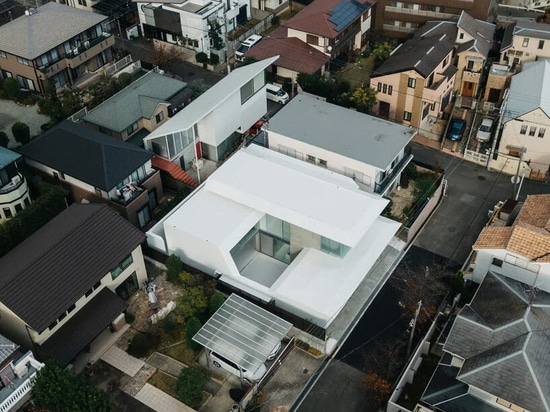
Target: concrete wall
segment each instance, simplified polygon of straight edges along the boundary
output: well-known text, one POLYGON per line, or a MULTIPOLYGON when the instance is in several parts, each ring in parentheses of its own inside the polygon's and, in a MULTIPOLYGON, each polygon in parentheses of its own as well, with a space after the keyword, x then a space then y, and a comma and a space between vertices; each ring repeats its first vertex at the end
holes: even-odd
POLYGON ((443 178, 438 187, 429 201, 408 230, 407 235, 407 244, 410 244, 415 238, 418 233, 424 225, 433 212, 437 206, 443 194, 444 187, 443 184, 443 178))
POLYGON ((304 247, 310 247, 319 250, 321 243, 321 236, 318 234, 309 231, 294 225, 290 225, 290 240, 291 238, 290 249, 291 259, 295 258, 304 247))

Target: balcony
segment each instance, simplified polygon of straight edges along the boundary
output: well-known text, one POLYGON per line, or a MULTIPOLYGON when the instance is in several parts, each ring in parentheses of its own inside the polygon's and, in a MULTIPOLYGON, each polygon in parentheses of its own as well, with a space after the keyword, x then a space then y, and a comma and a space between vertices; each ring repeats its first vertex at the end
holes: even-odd
MULTIPOLYGON (((81 46, 72 50, 66 54, 66 58, 72 59, 85 52, 94 48, 94 47, 110 37, 112 37, 111 33, 104 32, 104 33, 96 38, 91 40, 82 42, 81 46)), ((113 40, 113 45, 114 43, 114 37, 113 40)))
POLYGON ((137 184, 139 183, 134 181, 129 183, 125 185, 121 188, 116 191, 116 196, 111 196, 110 200, 121 205, 126 206, 130 204, 134 200, 145 190, 137 184))
POLYGON ((18 174, 7 184, 1 187, 0 188, 0 203, 5 204, 9 204, 15 201, 18 201, 24 197, 28 192, 28 186, 26 181, 24 177, 20 174, 18 174))
POLYGON ((388 174, 386 176, 381 183, 375 183, 375 188, 374 192, 382 195, 386 195, 389 188, 391 187, 405 167, 409 164, 413 157, 412 151, 410 146, 405 147, 404 156, 398 164, 394 166, 393 170, 388 174))
POLYGON ((457 15, 449 13, 438 12, 434 11, 414 9, 400 7, 390 6, 385 6, 385 12, 392 13, 401 14, 405 14, 413 16, 419 16, 429 18, 434 18, 438 19, 447 20, 453 17, 457 17, 457 15))
POLYGON ((17 377, 9 383, 9 385, 0 390, 0 412, 6 412, 12 410, 16 410, 15 408, 30 392, 32 388, 32 380, 36 375, 37 371, 41 369, 44 365, 34 359, 31 352, 28 352, 14 367, 17 377))
POLYGON ((408 27, 404 27, 388 24, 384 24, 383 26, 383 30, 386 31, 390 31, 406 33, 415 33, 417 29, 418 28, 408 27))

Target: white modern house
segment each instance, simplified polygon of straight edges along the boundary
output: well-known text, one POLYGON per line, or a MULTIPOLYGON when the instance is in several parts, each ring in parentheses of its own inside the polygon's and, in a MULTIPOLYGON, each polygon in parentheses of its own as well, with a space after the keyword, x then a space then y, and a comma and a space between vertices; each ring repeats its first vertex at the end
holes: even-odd
POLYGON ((508 99, 502 118, 503 129, 498 151, 500 156, 504 156, 512 164, 516 164, 521 160, 528 163, 530 169, 544 176, 550 168, 550 146, 548 142, 550 137, 550 61, 545 59, 534 62, 524 63, 522 71, 512 77, 508 99))
POLYGON ((215 277, 228 286, 248 293, 324 328, 328 327, 363 281, 370 281, 376 285, 384 281, 368 274, 391 246, 400 224, 380 215, 389 201, 377 195, 365 192, 350 178, 256 145, 250 145, 236 153, 228 160, 198 188, 146 234, 149 247, 168 255, 176 254, 187 264, 215 277))
POLYGON ((201 0, 170 0, 151 2, 136 0, 142 33, 146 36, 174 44, 179 44, 199 52, 210 54, 211 49, 214 45, 213 30, 219 30, 218 34, 224 43, 225 35, 247 21, 251 18, 250 0, 213 1, 201 0))
POLYGON ((495 225, 484 228, 473 246, 474 253, 468 270, 465 274, 465 278, 469 278, 478 283, 482 281, 488 271, 505 276, 535 288, 545 291, 550 293, 550 195, 529 195, 515 219, 504 226, 495 225))
POLYGON ((326 169, 352 178, 362 190, 383 195, 389 193, 399 182, 401 173, 413 158, 407 146, 418 130, 400 125, 372 116, 351 110, 304 95, 298 95, 270 120, 267 135, 267 145, 271 149, 295 158, 317 165, 326 169))
POLYGON ((162 157, 178 164, 185 170, 189 169, 194 160, 203 158, 215 161, 222 160, 236 144, 240 142, 243 134, 267 112, 267 104, 265 88, 265 77, 264 70, 272 64, 278 56, 236 69, 209 89, 190 104, 155 130, 144 139, 145 148, 162 157))
POLYGON ((0 146, 0 224, 8 220, 31 204, 31 199, 28 185, 26 180, 21 172, 21 168, 24 164, 24 160, 21 154, 0 146))

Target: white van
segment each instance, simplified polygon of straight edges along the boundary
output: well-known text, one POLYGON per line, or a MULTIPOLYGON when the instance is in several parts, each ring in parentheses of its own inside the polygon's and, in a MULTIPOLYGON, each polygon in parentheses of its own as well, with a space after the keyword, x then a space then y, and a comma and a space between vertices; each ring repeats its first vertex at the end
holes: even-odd
POLYGON ((271 84, 267 84, 266 87, 266 91, 267 99, 274 101, 280 104, 286 104, 289 100, 289 95, 278 86, 271 84))
POLYGON ((215 352, 209 350, 209 355, 212 361, 212 363, 215 367, 224 369, 229 372, 241 378, 241 370, 242 372, 242 378, 244 382, 250 385, 260 380, 264 376, 267 371, 267 367, 263 364, 255 371, 249 371, 239 366, 230 360, 215 352))
POLYGON ((244 41, 240 45, 235 52, 235 57, 237 61, 241 61, 241 63, 244 59, 244 54, 249 50, 262 39, 262 36, 258 35, 252 35, 244 41))

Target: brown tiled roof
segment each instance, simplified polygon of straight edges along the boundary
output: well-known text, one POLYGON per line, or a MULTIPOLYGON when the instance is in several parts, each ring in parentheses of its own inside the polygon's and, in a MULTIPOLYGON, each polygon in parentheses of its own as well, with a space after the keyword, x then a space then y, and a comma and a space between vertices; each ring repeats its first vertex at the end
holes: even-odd
POLYGON ((272 38, 270 37, 263 40, 245 54, 248 57, 252 57, 258 61, 279 55, 279 59, 274 63, 278 66, 297 72, 308 74, 314 74, 325 64, 330 60, 330 57, 297 38, 272 38))
POLYGON ((485 227, 482 231, 478 237, 473 247, 475 250, 482 249, 503 249, 507 247, 509 241, 512 234, 513 229, 510 227, 485 227))
POLYGON ((543 194, 541 195, 529 195, 523 205, 516 219, 514 224, 525 223, 536 227, 550 229, 550 194, 543 194))

